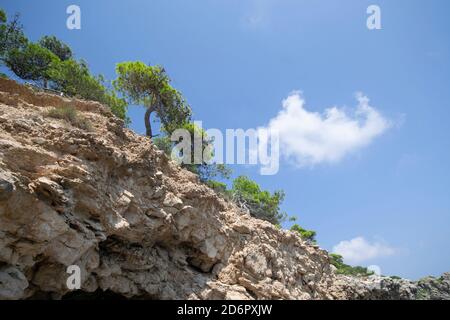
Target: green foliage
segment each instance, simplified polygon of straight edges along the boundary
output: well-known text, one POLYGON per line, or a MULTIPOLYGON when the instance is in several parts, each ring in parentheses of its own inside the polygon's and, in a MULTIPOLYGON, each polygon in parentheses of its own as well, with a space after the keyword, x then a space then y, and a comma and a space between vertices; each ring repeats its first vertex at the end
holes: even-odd
POLYGON ((103 103, 109 106, 113 114, 125 121, 125 125, 129 126, 130 120, 127 115, 127 110, 128 106, 127 102, 123 99, 118 97, 115 91, 106 89, 105 95, 104 96, 103 103))
POLYGON ((343 257, 340 255, 331 253, 329 256, 330 256, 330 263, 337 268, 336 273, 339 274, 355 276, 369 276, 374 274, 373 271, 369 271, 367 268, 359 266, 352 266, 348 265, 343 262, 343 257))
POLYGON ((109 106, 114 114, 124 120, 127 125, 129 121, 126 115, 127 103, 124 99, 119 98, 114 91, 105 87, 103 76, 93 76, 90 72, 86 62, 74 60, 71 48, 54 36, 43 36, 38 43, 28 43, 21 26, 18 21, 18 15, 15 16, 11 22, 7 23, 6 13, 0 9, 0 58, 10 70, 22 79, 35 81, 41 87, 49 87, 68 96, 96 101, 109 106))
POLYGON ((114 85, 119 92, 128 97, 130 103, 139 104, 149 107, 152 103, 151 99, 156 99, 163 87, 168 84, 170 80, 162 67, 158 66, 149 66, 142 62, 136 61, 138 62, 124 62, 116 64, 116 73, 118 74, 118 78, 114 81, 114 85))
POLYGON ((337 268, 345 263, 343 263, 343 258, 342 256, 338 254, 330 253, 329 256, 330 256, 330 260, 331 264, 335 266, 337 268))
POLYGON ((316 234, 316 232, 315 231, 303 229, 302 227, 297 224, 294 224, 291 228, 290 230, 293 231, 297 232, 300 234, 301 238, 307 241, 312 243, 316 243, 316 238, 315 240, 316 234))
POLYGON ((208 149, 212 144, 214 142, 210 139, 208 137, 205 130, 201 128, 194 123, 189 122, 183 124, 181 128, 185 130, 190 133, 191 146, 190 150, 191 154, 191 159, 185 159, 184 158, 185 162, 190 162, 196 168, 198 164, 200 165, 208 163, 212 160, 213 156, 213 152, 208 149), (199 151, 197 156, 195 150, 195 145, 200 146, 199 151))
POLYGON ((83 99, 96 101, 109 106, 112 112, 128 124, 129 120, 126 115, 127 107, 127 102, 123 99, 118 97, 114 91, 108 89, 104 84, 104 80, 102 76, 92 76, 86 62, 82 60, 78 61, 71 59, 60 62, 50 71, 50 77, 52 81, 52 88, 58 91, 62 92, 66 95, 83 99))
POLYGON ((60 91, 69 96, 77 96, 84 99, 98 101, 102 100, 105 92, 105 88, 101 83, 98 78, 93 77, 90 73, 86 62, 82 60, 79 62, 71 59, 71 60, 62 61, 55 66, 51 71, 52 84, 54 89, 60 91))
POLYGON ((272 195, 270 192, 261 190, 259 185, 255 182, 244 176, 240 176, 233 181, 232 194, 235 201, 249 209, 251 215, 257 218, 268 221, 274 224, 279 224, 286 219, 286 214, 280 211, 280 207, 285 195, 283 191, 275 191, 272 195))
POLYGON ((91 131, 92 127, 89 121, 82 116, 78 114, 77 110, 70 106, 64 106, 52 109, 45 115, 48 117, 64 120, 74 126, 84 130, 91 131))
POLYGON ((2 63, 6 57, 11 50, 16 49, 21 49, 26 45, 28 41, 23 32, 23 28, 19 21, 19 15, 17 14, 8 22, 7 16, 4 10, 0 9, 0 59, 2 63))
POLYGON ((30 43, 22 49, 13 48, 15 49, 10 50, 5 59, 5 64, 19 77, 25 80, 31 80, 40 83, 46 88, 47 83, 51 78, 52 69, 58 64, 59 58, 46 48, 44 48, 38 44, 30 43))
POLYGON ((430 295, 427 289, 420 287, 417 289, 416 296, 416 300, 428 300, 430 299, 430 295))
POLYGON ((157 147, 158 149, 162 151, 169 157, 171 157, 172 147, 173 149, 173 144, 169 137, 164 135, 164 136, 159 137, 155 137, 153 138, 153 142, 157 147))
POLYGON ((191 107, 187 103, 183 97, 180 92, 173 88, 167 83, 160 92, 160 103, 156 105, 156 111, 158 116, 165 131, 170 134, 177 129, 182 127, 190 123, 192 112, 191 107))
POLYGON ((232 170, 224 164, 216 164, 215 167, 215 169, 217 173, 218 174, 214 176, 220 175, 223 179, 230 179, 230 178, 232 174, 232 170))
POLYGON ((124 62, 117 64, 116 71, 118 78, 113 82, 114 88, 124 95, 128 99, 130 103, 141 105, 147 108, 145 123, 148 136, 153 136, 150 120, 150 114, 155 112, 160 121, 165 132, 169 135, 174 131, 190 121, 191 113, 191 109, 179 92, 170 85, 170 79, 162 66, 149 66, 142 62, 137 61, 135 62, 124 62))
POLYGON ((402 278, 398 276, 394 275, 389 277, 389 278, 396 280, 401 280, 402 278))
POLYGON ((208 137, 204 129, 199 127, 194 123, 190 122, 182 125, 182 129, 186 130, 190 133, 191 143, 191 158, 184 162, 190 162, 190 164, 182 164, 183 167, 198 175, 202 182, 206 182, 214 178, 219 177, 226 179, 230 178, 231 174, 231 170, 223 164, 218 164, 212 163, 213 157, 213 145, 214 141, 208 137), (198 153, 200 157, 196 159, 195 145, 201 146, 198 153))
POLYGON ((39 44, 43 47, 49 50, 58 57, 61 61, 65 61, 71 59, 73 55, 72 56, 72 51, 70 47, 58 39, 54 36, 44 36, 39 40, 39 44))
POLYGON ((227 185, 225 183, 214 180, 209 180, 208 182, 207 180, 207 185, 212 189, 218 193, 225 195, 228 195, 227 185))
MULTIPOLYGON (((191 163, 182 163, 181 166, 186 169, 198 175, 200 180, 205 183, 206 183, 214 178, 219 177, 223 179, 229 179, 231 175, 231 170, 226 165, 213 163, 211 162, 213 155, 212 151, 206 158, 195 159, 194 143, 201 145, 201 151, 202 155, 207 155, 206 148, 212 147, 213 140, 208 138, 204 130, 193 123, 184 123, 181 128, 186 130, 190 133, 191 143, 191 158, 186 161, 191 163)), ((165 152, 168 157, 172 157, 172 151, 176 144, 181 141, 171 141, 169 136, 164 127, 163 129, 161 137, 154 137, 153 140, 154 144, 161 150, 165 152)), ((185 157, 187 155, 179 154, 181 158, 185 157)))

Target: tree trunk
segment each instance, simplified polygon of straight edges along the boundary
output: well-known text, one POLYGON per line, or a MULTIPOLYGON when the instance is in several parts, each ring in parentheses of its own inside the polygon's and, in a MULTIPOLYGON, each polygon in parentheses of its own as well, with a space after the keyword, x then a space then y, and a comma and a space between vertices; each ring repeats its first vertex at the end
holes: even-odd
POLYGON ((150 116, 153 111, 153 107, 151 106, 152 107, 148 107, 145 114, 145 118, 146 136, 147 136, 151 138, 153 137, 151 125, 150 116))

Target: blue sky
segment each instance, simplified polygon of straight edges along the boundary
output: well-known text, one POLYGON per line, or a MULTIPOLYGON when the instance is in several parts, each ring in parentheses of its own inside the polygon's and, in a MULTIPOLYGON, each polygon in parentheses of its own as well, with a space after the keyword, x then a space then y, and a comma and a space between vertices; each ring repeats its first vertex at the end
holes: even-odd
MULTIPOLYGON (((392 125, 367 145, 348 153, 339 161, 300 166, 284 159, 276 176, 260 176, 256 167, 234 166, 235 175, 247 174, 269 190, 284 189, 287 195, 282 210, 297 217, 302 226, 318 231, 318 244, 331 251, 337 244, 363 265, 379 265, 383 274, 398 275, 414 279, 427 275, 437 275, 450 269, 450 141, 448 121, 450 114, 450 18, 450 3, 446 0, 398 0, 394 1, 366 0, 257 0, 183 1, 179 0, 129 1, 95 0, 50 1, 1 0, 0 4, 9 14, 20 12, 27 35, 34 41, 46 34, 54 34, 72 47, 77 57, 86 59, 93 71, 113 80, 115 63, 128 60, 141 60, 148 63, 164 65, 173 80, 174 86, 182 92, 194 109, 194 118, 202 121, 206 128, 254 128, 267 125, 280 112, 282 100, 287 98, 293 90, 301 90, 307 111, 321 113, 332 106, 356 108, 355 92, 363 92, 370 100, 370 105, 392 125), (379 4, 382 14, 382 30, 369 31, 366 27, 366 9, 371 4, 379 4), (82 14, 82 30, 66 29, 66 7, 71 4, 79 4, 82 14)), ((143 109, 133 106, 129 111, 133 130, 143 134, 143 109)))

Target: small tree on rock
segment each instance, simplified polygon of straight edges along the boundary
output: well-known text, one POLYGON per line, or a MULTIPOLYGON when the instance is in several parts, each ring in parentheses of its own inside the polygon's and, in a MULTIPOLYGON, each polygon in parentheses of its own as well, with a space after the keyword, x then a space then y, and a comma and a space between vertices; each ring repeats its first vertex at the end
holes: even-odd
POLYGON ((301 238, 310 243, 316 243, 316 232, 311 230, 307 230, 303 228, 297 224, 294 224, 291 228, 290 230, 293 231, 297 232, 301 237, 301 238))
POLYGON ((235 202, 240 206, 248 209, 250 214, 254 217, 271 222, 272 224, 279 225, 286 219, 287 215, 281 211, 280 206, 284 199, 285 195, 283 191, 281 190, 270 193, 269 191, 261 190, 260 186, 254 181, 245 176, 240 176, 234 180, 231 192, 235 202))
POLYGON ((146 135, 151 138, 153 137, 153 131, 151 125, 151 116, 154 112, 159 119, 164 129, 169 134, 189 121, 191 116, 191 109, 178 91, 170 85, 170 79, 162 66, 151 66, 147 65, 142 62, 123 62, 116 65, 116 71, 118 77, 114 82, 114 87, 126 97, 132 104, 143 105, 146 109, 144 120, 146 129, 146 135))

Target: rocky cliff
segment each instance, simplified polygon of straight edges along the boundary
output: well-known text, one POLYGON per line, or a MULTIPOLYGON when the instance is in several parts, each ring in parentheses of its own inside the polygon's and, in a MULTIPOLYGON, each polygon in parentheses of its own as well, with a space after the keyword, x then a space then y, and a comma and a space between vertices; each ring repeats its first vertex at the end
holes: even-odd
MULTIPOLYGON (((418 296, 418 285, 407 281, 376 277, 361 279, 334 275, 326 252, 317 246, 307 244, 295 233, 278 229, 269 223, 251 217, 198 181, 195 175, 182 169, 170 160, 147 139, 123 127, 123 123, 112 115, 107 108, 97 103, 68 99, 46 93, 36 92, 9 80, 0 79, 0 299, 53 298, 69 298, 75 294, 88 298, 104 294, 128 298, 164 299, 412 299, 418 296), (76 128, 69 122, 48 117, 49 109, 72 106, 90 123, 89 130, 76 128), (75 293, 66 288, 67 268, 72 264, 81 268, 81 290, 75 293)), ((449 290, 449 275, 436 285, 434 297, 430 288, 420 291, 423 298, 436 298, 444 289, 449 290)))
POLYGON ((431 277, 427 277, 417 281, 412 281, 405 279, 399 279, 381 276, 360 277, 340 276, 335 277, 335 281, 333 285, 330 289, 334 297, 340 299, 367 300, 450 300, 450 273, 444 273, 441 277, 437 278, 431 277))

